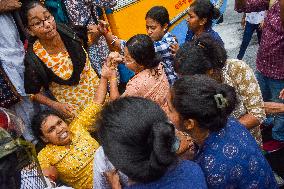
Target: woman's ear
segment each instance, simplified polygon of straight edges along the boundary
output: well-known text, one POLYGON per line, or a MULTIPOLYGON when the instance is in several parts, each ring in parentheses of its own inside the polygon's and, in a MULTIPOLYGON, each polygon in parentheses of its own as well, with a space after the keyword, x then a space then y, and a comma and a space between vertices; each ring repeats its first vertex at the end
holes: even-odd
POLYGON ((193 128, 197 125, 195 124, 196 122, 192 119, 188 119, 184 121, 184 126, 186 130, 191 131, 193 129, 195 129, 193 128))
POLYGON ((207 22, 207 18, 202 18, 199 24, 204 26, 207 22))
POLYGON ((162 28, 165 33, 168 31, 168 24, 167 23, 163 25, 162 28))

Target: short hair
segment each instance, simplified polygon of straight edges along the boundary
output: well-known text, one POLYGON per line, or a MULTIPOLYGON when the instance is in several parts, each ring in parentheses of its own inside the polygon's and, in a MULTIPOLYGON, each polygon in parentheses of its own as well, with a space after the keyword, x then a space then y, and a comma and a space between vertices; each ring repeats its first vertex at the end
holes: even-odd
POLYGON ((214 19, 218 19, 220 17, 220 13, 219 9, 215 8, 213 4, 209 1, 211 0, 196 0, 191 6, 190 8, 200 19, 205 18, 207 19, 207 23, 205 24, 205 28, 207 28, 207 29, 211 27, 214 19))
POLYGON ((186 43, 181 46, 177 52, 174 63, 174 68, 177 73, 181 75, 207 74, 205 73, 211 69, 222 69, 224 66, 227 59, 227 54, 225 48, 221 45, 208 34, 205 33, 193 41, 186 43))
POLYGON ((167 170, 169 166, 176 162, 176 156, 172 149, 172 144, 174 143, 175 135, 174 126, 168 122, 168 118, 162 109, 157 104, 150 100, 138 97, 125 97, 114 101, 105 106, 101 112, 98 120, 96 124, 98 127, 98 136, 100 144, 102 145, 106 155, 112 164, 119 170, 136 182, 148 182, 156 180, 163 176, 167 170))
POLYGON ((176 81, 173 87, 173 104, 175 108, 180 115, 184 119, 195 119, 198 123, 199 127, 207 129, 210 131, 218 131, 223 128, 226 124, 228 116, 231 114, 235 107, 236 101, 236 94, 234 88, 230 86, 225 84, 221 84, 205 75, 196 75, 192 76, 186 76, 176 81), (217 108, 217 103, 214 96, 214 95, 221 94, 226 100, 226 106, 222 108, 217 108))
POLYGON ((158 66, 161 60, 160 57, 157 56, 155 52, 154 44, 152 40, 148 35, 142 34, 137 34, 132 37, 127 41, 126 46, 130 54, 130 55, 138 64, 143 66, 148 69, 152 69, 158 66))
POLYGON ((146 14, 145 19, 150 18, 154 20, 160 24, 162 26, 164 26, 166 24, 170 24, 169 18, 169 14, 166 8, 162 6, 155 6, 151 8, 146 14))

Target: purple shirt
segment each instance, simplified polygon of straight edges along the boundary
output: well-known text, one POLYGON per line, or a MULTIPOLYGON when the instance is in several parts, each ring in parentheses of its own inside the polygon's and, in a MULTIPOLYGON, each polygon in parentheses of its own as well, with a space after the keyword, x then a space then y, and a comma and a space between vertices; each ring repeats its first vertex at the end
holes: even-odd
POLYGON ((256 12, 264 10, 267 10, 267 15, 264 21, 263 31, 262 34, 260 46, 258 51, 257 58, 256 62, 257 70, 261 72, 263 75, 273 79, 284 79, 284 27, 281 22, 280 13, 280 4, 279 0, 276 0, 276 2, 268 11, 269 1, 267 0, 247 0, 246 7, 243 9, 237 9, 238 12, 256 12))

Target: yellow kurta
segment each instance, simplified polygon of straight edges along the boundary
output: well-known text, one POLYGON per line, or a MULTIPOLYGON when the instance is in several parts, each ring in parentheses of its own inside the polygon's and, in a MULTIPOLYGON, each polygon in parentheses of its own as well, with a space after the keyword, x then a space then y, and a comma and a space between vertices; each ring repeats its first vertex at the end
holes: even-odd
MULTIPOLYGON (((99 84, 99 79, 97 75, 91 66, 87 53, 86 54, 86 63, 84 68, 80 76, 80 80, 78 85, 71 86, 67 85, 60 85, 54 82, 49 85, 49 89, 57 100, 62 103, 66 103, 72 106, 76 110, 73 112, 75 115, 79 112, 84 109, 85 105, 92 101, 94 98, 97 88, 99 84)), ((50 69, 59 77, 67 81, 71 76, 73 72, 73 65, 70 57, 68 52, 50 55, 43 47, 38 40, 34 44, 33 49, 36 55, 44 62, 46 66, 50 69)))
POLYGON ((93 184, 93 164, 94 154, 96 150, 99 146, 98 142, 90 136, 89 129, 93 127, 96 119, 96 115, 101 109, 101 105, 91 103, 72 121, 70 125, 71 137, 71 145, 67 147, 68 146, 60 146, 49 144, 43 149, 42 149, 38 155, 38 159, 42 170, 51 166, 55 166, 59 175, 59 178, 64 182, 76 189, 91 189, 93 184))

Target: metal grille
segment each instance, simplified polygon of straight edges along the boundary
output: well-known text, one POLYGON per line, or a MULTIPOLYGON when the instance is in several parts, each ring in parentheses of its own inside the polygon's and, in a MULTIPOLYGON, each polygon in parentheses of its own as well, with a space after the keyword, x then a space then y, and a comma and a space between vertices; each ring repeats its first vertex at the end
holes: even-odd
POLYGON ((117 5, 112 9, 115 11, 117 11, 121 9, 131 5, 132 4, 139 2, 141 0, 117 0, 117 5))
POLYGON ((17 170, 21 172, 21 189, 35 189, 33 188, 39 189, 43 189, 47 187, 45 180, 39 165, 34 147, 29 143, 24 141, 18 141, 18 143, 19 149, 16 151, 18 159, 18 163, 17 170))

